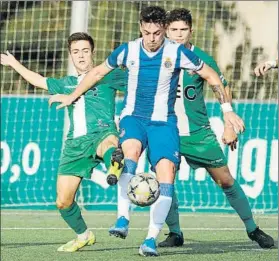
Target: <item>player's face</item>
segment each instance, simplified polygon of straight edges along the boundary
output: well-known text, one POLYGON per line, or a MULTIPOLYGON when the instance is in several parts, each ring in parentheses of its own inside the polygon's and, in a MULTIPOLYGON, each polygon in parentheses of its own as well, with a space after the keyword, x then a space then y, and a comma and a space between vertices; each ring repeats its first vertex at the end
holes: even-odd
POLYGON ((188 44, 191 38, 192 34, 192 30, 190 26, 183 21, 174 21, 168 26, 167 30, 167 34, 168 38, 179 43, 186 45, 188 44))
POLYGON ((72 59, 74 66, 79 74, 85 73, 90 70, 93 66, 93 53, 89 42, 85 40, 79 40, 71 43, 70 51, 70 55, 72 59))
POLYGON ((165 32, 165 28, 164 26, 159 24, 149 23, 142 22, 140 26, 140 30, 142 34, 143 39, 143 43, 144 47, 147 51, 154 52, 158 50, 161 46, 164 40, 165 32))

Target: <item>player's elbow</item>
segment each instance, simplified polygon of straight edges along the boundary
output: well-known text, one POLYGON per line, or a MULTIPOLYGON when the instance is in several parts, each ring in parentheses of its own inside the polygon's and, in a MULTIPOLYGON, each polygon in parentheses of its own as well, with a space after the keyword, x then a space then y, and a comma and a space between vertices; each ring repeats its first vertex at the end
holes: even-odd
POLYGON ((48 90, 47 83, 47 78, 40 76, 36 82, 35 86, 42 89, 47 90, 48 90))
POLYGON ((101 80, 104 76, 104 74, 100 68, 96 67, 92 69, 91 70, 88 74, 91 80, 95 82, 97 82, 101 80))
POLYGON ((207 65, 204 69, 203 67, 204 72, 203 70, 201 77, 205 79, 210 85, 220 85, 221 83, 221 81, 217 73, 212 69, 208 66, 207 65))

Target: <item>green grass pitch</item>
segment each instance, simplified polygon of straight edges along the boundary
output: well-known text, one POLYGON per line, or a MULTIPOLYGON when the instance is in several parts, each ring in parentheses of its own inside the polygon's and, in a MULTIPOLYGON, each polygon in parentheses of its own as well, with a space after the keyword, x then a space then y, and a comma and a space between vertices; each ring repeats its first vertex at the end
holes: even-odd
MULTIPOLYGON (((96 235, 97 241, 95 245, 86 247, 79 251, 74 253, 66 253, 56 252, 56 249, 61 245, 74 238, 74 233, 69 229, 56 211, 35 211, 1 210, 1 261, 25 261, 29 260, 40 261, 76 261, 84 261, 88 260, 93 261, 102 260, 106 261, 111 260, 116 261, 143 260, 147 259, 138 255, 138 249, 144 238, 147 232, 149 217, 147 212, 140 212, 132 213, 131 218, 129 234, 125 240, 108 236, 108 229, 114 222, 116 218, 115 212, 83 212, 84 218, 88 225, 96 235)), ((274 249, 266 250, 261 249, 256 243, 250 241, 247 236, 242 223, 236 215, 228 214, 191 214, 183 213, 180 218, 181 225, 184 234, 185 242, 183 247, 166 249, 158 248, 160 256, 152 258, 158 260, 179 261, 183 260, 192 261, 270 261, 278 260, 277 237, 278 239, 278 220, 276 215, 256 215, 255 217, 258 224, 263 230, 273 236, 276 242, 276 246, 274 249)), ((164 233, 168 232, 165 226, 159 237, 159 242, 165 238, 164 233)))

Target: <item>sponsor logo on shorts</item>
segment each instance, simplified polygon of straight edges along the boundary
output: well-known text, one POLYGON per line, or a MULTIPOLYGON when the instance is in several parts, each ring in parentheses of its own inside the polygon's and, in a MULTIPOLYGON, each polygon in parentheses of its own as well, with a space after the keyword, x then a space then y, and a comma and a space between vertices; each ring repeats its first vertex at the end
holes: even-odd
POLYGON ((209 163, 218 163, 222 161, 223 159, 221 157, 220 159, 214 160, 209 163))
POLYGON ((122 128, 120 133, 119 136, 121 139, 125 134, 125 130, 126 129, 122 128))
POLYGON ((102 123, 104 122, 100 119, 98 119, 98 125, 101 127, 108 127, 111 126, 107 123, 102 123))
POLYGON ((175 157, 178 158, 179 158, 179 152, 177 150, 174 154, 175 157))

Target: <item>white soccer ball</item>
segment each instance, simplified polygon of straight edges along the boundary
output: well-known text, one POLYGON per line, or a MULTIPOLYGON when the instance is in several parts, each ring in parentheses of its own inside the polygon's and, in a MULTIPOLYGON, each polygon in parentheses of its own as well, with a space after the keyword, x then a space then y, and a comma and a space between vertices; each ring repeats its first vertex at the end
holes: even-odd
POLYGON ((149 206, 155 202, 158 198, 160 194, 160 187, 159 183, 156 178, 152 175, 148 173, 140 173, 142 174, 137 174, 133 177, 131 179, 129 183, 128 184, 128 190, 127 194, 131 201, 136 205, 143 207, 145 206, 149 206))

